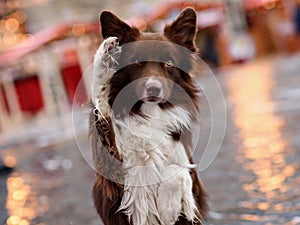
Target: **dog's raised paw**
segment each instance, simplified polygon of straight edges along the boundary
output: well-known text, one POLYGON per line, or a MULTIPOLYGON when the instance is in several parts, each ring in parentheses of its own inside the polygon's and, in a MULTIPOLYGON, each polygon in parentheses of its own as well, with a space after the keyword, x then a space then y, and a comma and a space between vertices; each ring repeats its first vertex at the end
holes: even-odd
POLYGON ((114 68, 117 64, 118 66, 118 61, 121 51, 121 47, 119 46, 119 42, 117 37, 108 37, 110 38, 105 39, 101 45, 97 53, 98 54, 100 54, 101 60, 101 65, 107 69, 109 69, 114 68))
POLYGON ((109 104, 108 105, 109 85, 108 87, 109 82, 116 70, 116 66, 118 65, 118 61, 121 51, 121 47, 119 46, 119 42, 117 37, 109 37, 103 41, 96 53, 94 61, 94 68, 92 84, 91 83, 92 95, 91 93, 92 100, 96 108, 102 117, 108 116, 111 111, 109 104))
POLYGON ((120 50, 118 38, 116 37, 110 37, 105 40, 104 41, 104 48, 105 52, 111 55, 112 55, 116 53, 120 50))

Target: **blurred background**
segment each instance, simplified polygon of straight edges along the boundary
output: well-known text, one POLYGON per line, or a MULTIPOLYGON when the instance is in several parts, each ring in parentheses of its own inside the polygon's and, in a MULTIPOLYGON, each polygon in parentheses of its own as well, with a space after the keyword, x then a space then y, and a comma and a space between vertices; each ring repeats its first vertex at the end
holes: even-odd
MULTIPOLYGON (((227 108, 227 128, 221 151, 210 167, 199 173, 208 192, 211 211, 207 224, 264 224, 269 225, 278 224, 293 225, 300 224, 300 127, 300 25, 300 0, 237 0, 161 1, 147 0, 143 1, 129 0, 120 1, 92 0, 0 0, 0 225, 101 224, 93 206, 91 196, 94 174, 86 159, 90 153, 87 137, 87 118, 86 105, 89 97, 90 75, 82 76, 90 68, 94 54, 101 41, 98 19, 99 11, 109 9, 123 19, 145 31, 162 31, 165 24, 176 18, 181 10, 188 6, 194 7, 198 15, 198 26, 197 43, 202 58, 213 70, 223 91, 227 108), (88 150, 84 153, 80 152, 77 145, 88 150)), ((209 108, 205 101, 202 105, 203 117, 201 136, 208 139, 210 128, 209 108)), ((201 159, 201 153, 196 153, 196 163, 201 159)))

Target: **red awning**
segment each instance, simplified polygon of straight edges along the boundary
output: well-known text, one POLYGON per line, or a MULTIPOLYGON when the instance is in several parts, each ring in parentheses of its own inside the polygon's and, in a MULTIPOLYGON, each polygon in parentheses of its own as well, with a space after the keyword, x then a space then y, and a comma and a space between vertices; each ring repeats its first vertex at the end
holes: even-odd
MULTIPOLYGON (((66 23, 51 27, 46 29, 33 35, 31 40, 27 41, 30 44, 26 44, 26 41, 16 45, 12 48, 6 51, 0 52, 0 67, 4 67, 16 61, 22 57, 28 54, 53 41, 67 37, 72 28, 75 23, 66 23)), ((149 11, 144 17, 140 17, 132 18, 127 21, 131 24, 136 26, 141 29, 145 29, 145 26, 150 25, 155 21, 160 18, 162 18, 170 13, 174 9, 182 10, 184 8, 189 6, 195 8, 196 12, 197 11, 214 8, 222 7, 221 3, 210 1, 204 1, 202 2, 190 0, 191 1, 169 1, 165 3, 158 5, 149 11)), ((84 24, 86 33, 93 32, 99 32, 99 27, 98 23, 96 24, 84 24)), ((248 2, 255 2, 252 0, 248 2)))
POLYGON ((249 10, 257 7, 264 6, 264 5, 276 3, 279 0, 245 0, 243 4, 244 4, 244 8, 247 10, 249 10))
POLYGON ((152 9, 146 14, 145 19, 147 24, 150 25, 158 19, 162 18, 170 13, 171 11, 176 9, 181 10, 185 8, 186 7, 192 7, 197 11, 213 8, 222 8, 223 4, 218 2, 208 1, 202 1, 204 2, 196 1, 168 1, 168 2, 161 4, 158 5, 152 9))
MULTIPOLYGON (((71 31, 74 24, 77 24, 75 23, 66 23, 68 24, 63 24, 51 27, 43 30, 31 36, 32 40, 26 40, 16 45, 10 49, 2 52, 0 54, 0 67, 6 66, 26 55, 53 41, 61 39, 67 36, 69 31, 71 31), (29 42, 34 42, 32 43, 29 42)), ((86 28, 86 33, 93 32, 100 29, 99 28, 98 24, 85 24, 86 28)))

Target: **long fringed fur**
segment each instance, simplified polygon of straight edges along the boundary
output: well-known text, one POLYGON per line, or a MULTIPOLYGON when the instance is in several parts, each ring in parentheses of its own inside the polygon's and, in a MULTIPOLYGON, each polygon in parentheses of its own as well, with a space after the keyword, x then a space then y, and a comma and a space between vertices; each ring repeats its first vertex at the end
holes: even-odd
MULTIPOLYGON (((177 19, 165 28, 164 35, 150 34, 142 34, 135 28, 131 27, 109 12, 103 12, 100 18, 102 29, 102 35, 106 38, 95 55, 92 89, 92 110, 90 116, 90 136, 92 141, 93 155, 96 172, 96 179, 93 191, 93 195, 95 206, 105 225, 193 225, 200 225, 205 220, 207 210, 206 195, 193 164, 189 151, 191 147, 191 123, 195 120, 197 105, 196 89, 189 74, 173 67, 172 79, 179 84, 192 100, 192 105, 179 92, 174 95, 172 101, 178 100, 176 105, 162 104, 139 104, 133 113, 121 118, 116 118, 112 109, 112 103, 122 88, 131 81, 145 75, 149 77, 149 71, 139 66, 127 67, 117 72, 114 68, 121 53, 121 45, 132 41, 145 39, 172 42, 184 46, 193 52, 197 50, 194 44, 194 40, 196 29, 196 13, 190 8, 183 11, 177 19), (176 96, 182 98, 176 100, 176 96)), ((169 76, 170 69, 162 70, 159 64, 149 64, 154 67, 152 71, 160 71, 159 76, 169 76)), ((189 55, 181 58, 190 70, 189 55)), ((154 48, 149 45, 147 52, 154 48)))

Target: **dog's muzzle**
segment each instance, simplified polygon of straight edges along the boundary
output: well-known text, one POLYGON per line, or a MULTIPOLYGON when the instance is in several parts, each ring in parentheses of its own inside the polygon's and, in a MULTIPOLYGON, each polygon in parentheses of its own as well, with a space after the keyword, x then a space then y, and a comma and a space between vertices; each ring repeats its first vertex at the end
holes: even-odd
POLYGON ((143 95, 143 100, 149 102, 158 102, 162 100, 163 100, 163 86, 161 82, 157 79, 153 78, 149 78, 146 82, 145 85, 145 89, 143 95))

